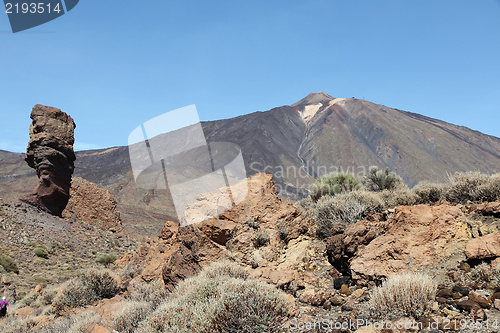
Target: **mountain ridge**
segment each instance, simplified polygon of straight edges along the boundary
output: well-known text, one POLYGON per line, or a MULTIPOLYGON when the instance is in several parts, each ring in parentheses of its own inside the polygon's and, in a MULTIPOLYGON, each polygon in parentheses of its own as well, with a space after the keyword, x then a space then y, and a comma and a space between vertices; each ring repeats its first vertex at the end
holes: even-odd
MULTIPOLYGON (((500 171, 500 138, 425 116, 354 98, 335 98, 321 91, 310 94, 295 103, 232 118, 205 122, 201 123, 207 142, 230 142, 240 146, 248 176, 263 172, 273 175, 280 194, 294 198, 299 198, 307 195, 307 189, 317 177, 331 171, 349 171, 361 176, 366 173, 369 166, 388 167, 398 173, 410 187, 423 180, 438 182, 447 181, 447 175, 459 171, 479 171, 492 174, 500 171)), ((142 233, 157 232, 158 220, 174 219, 175 214, 168 191, 141 189, 134 182, 127 146, 76 152, 75 177, 81 177, 109 190, 117 200, 124 221, 129 222, 142 233)), ((38 181, 24 161, 24 154, 0 152, 0 197, 15 199, 38 181)))

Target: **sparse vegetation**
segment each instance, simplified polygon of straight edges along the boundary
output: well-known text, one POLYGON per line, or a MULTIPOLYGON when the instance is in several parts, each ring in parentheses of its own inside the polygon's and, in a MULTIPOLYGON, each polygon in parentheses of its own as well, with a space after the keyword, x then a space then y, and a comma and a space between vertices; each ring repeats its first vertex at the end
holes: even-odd
POLYGON ((95 261, 101 263, 105 265, 110 265, 108 264, 112 263, 118 259, 118 257, 115 253, 111 253, 107 254, 102 253, 97 255, 95 261))
POLYGON ((479 172, 474 172, 458 173, 458 172, 449 177, 451 185, 445 193, 445 197, 449 202, 464 203, 470 200, 471 201, 480 200, 483 196, 487 197, 487 194, 494 185, 490 187, 489 182, 490 177, 479 172))
POLYGON ((394 190, 398 186, 403 183, 401 177, 392 171, 388 168, 380 169, 376 166, 370 166, 368 173, 362 180, 362 182, 365 188, 371 191, 394 190))
POLYGON ((286 241, 288 236, 288 227, 283 222, 279 222, 277 225, 277 228, 279 236, 281 240, 286 241))
POLYGON ((62 313, 72 308, 84 306, 101 299, 113 297, 118 291, 118 286, 116 278, 112 272, 106 269, 98 269, 92 268, 79 273, 76 277, 66 282, 61 292, 54 297, 53 305, 57 313, 62 313))
POLYGON ((442 197, 445 190, 444 186, 440 184, 433 183, 425 181, 420 182, 412 188, 412 192, 417 196, 417 203, 424 204, 431 203, 439 201, 442 197))
POLYGON ((351 173, 338 172, 334 172, 323 176, 317 179, 311 189, 311 199, 314 201, 318 201, 322 196, 327 195, 333 196, 337 194, 353 191, 361 188, 361 180, 351 173))
POLYGON ((257 248, 264 246, 268 244, 270 240, 270 236, 267 230, 260 230, 254 235, 253 240, 254 246, 257 248))
POLYGON ((472 280, 476 287, 481 288, 488 287, 494 290, 500 290, 500 267, 493 267, 488 264, 483 262, 472 269, 470 276, 472 280))
POLYGON ((7 272, 13 272, 17 274, 19 273, 19 270, 17 264, 11 257, 4 255, 0 255, 0 266, 2 266, 5 270, 7 272))
POLYGON ((254 229, 258 229, 260 225, 260 222, 256 220, 252 219, 254 218, 249 218, 247 221, 247 225, 254 229))
MULTIPOLYGON (((212 278, 207 277, 220 270, 210 266, 202 271, 199 275, 180 282, 173 296, 161 305, 140 324, 137 332, 141 333, 150 332, 253 332, 279 332, 282 324, 288 315, 288 305, 282 297, 282 293, 271 286, 256 280, 232 276, 235 272, 239 276, 242 269, 230 267, 222 270, 226 273, 218 273, 212 278)), ((234 265, 227 262, 222 266, 234 265)))
POLYGON ((361 218, 365 217, 369 214, 380 212, 384 209, 384 203, 377 195, 377 194, 366 191, 353 191, 355 192, 346 193, 333 197, 329 196, 325 196, 318 200, 316 207, 317 213, 317 219, 318 227, 322 228, 326 225, 333 223, 334 224, 340 221, 351 223, 357 222, 361 218))
POLYGON ((418 200, 418 196, 405 185, 401 184, 392 190, 384 190, 378 193, 383 201, 384 201, 387 208, 392 208, 403 205, 411 206, 416 204, 418 200))
POLYGON ((155 280, 148 283, 147 282, 135 283, 133 286, 130 296, 131 300, 138 303, 145 302, 149 304, 152 310, 153 310, 162 302, 167 298, 168 292, 162 282, 158 280, 155 280))
POLYGON ((34 250, 34 254, 38 257, 47 259, 49 254, 46 248, 42 247, 35 247, 34 250))
POLYGON ((140 302, 136 301, 130 301, 124 306, 120 312, 113 321, 112 324, 113 329, 119 332, 124 333, 134 333, 141 322, 146 319, 153 309, 152 305, 149 303, 144 301, 140 302))
POLYGON ((378 287, 372 292, 368 307, 370 318, 379 319, 395 320, 404 317, 410 317, 418 319, 430 313, 437 289, 437 284, 432 277, 419 273, 407 273, 409 274, 398 275, 390 278, 383 283, 381 287, 378 287))

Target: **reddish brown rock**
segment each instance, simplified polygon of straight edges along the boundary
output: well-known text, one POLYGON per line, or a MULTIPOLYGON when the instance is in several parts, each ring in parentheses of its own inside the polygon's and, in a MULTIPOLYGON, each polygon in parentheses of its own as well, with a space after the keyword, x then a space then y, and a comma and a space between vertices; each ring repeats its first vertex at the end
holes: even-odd
MULTIPOLYGON (((248 187, 248 194, 244 201, 219 216, 200 223, 183 226, 171 221, 166 222, 158 238, 148 238, 137 250, 135 255, 128 254, 116 262, 122 267, 131 267, 141 273, 135 279, 150 281, 157 278, 162 278, 166 287, 171 291, 180 280, 197 274, 203 266, 224 258, 229 258, 241 264, 251 266, 253 261, 260 260, 258 266, 263 268, 256 277, 275 284, 294 295, 295 290, 319 286, 313 274, 294 271, 299 266, 306 270, 306 263, 311 271, 314 267, 304 260, 317 254, 323 258, 320 241, 315 242, 313 237, 315 233, 314 220, 303 217, 298 209, 278 196, 271 175, 257 174, 246 180, 248 187), (257 231, 267 232, 270 239, 266 246, 256 247, 253 240, 257 231), (258 230, 247 225, 249 220, 257 221, 260 225, 258 230), (282 236, 278 230, 285 227, 287 231, 286 237, 282 236)), ((193 211, 190 216, 199 216, 203 211, 193 211)), ((196 207, 197 210, 204 206, 202 200, 196 207)))
POLYGON ((492 301, 491 297, 479 291, 473 291, 469 293, 468 298, 469 300, 474 302, 478 304, 484 308, 488 308, 492 305, 492 301))
POLYGON ((32 123, 30 126, 30 139, 25 159, 29 166, 35 169, 39 178, 39 182, 32 193, 21 198, 21 200, 25 202, 40 208, 54 215, 60 216, 65 208, 69 199, 69 195, 71 184, 71 179, 74 169, 74 162, 76 158, 73 149, 75 123, 71 117, 57 108, 50 107, 37 104, 34 107, 31 114, 32 123))
POLYGON ((435 206, 417 205, 415 206, 401 206, 395 209, 395 213, 385 222, 376 222, 362 221, 347 228, 343 240, 345 246, 353 243, 350 239, 357 238, 356 234, 368 234, 365 229, 373 230, 376 226, 379 232, 386 231, 383 235, 378 236, 366 245, 359 242, 356 249, 349 250, 347 246, 345 251, 351 256, 350 267, 354 279, 378 279, 408 271, 412 271, 425 267, 434 267, 439 266, 445 269, 457 266, 465 257, 460 252, 470 238, 470 232, 464 213, 456 206, 443 205, 435 206), (355 250, 354 254, 348 253, 355 250))
POLYGON ((467 259, 480 259, 493 258, 500 257, 500 233, 489 234, 478 238, 471 239, 467 244, 465 248, 465 254, 467 257, 467 259))
POLYGON ((117 207, 117 202, 108 190, 100 188, 95 184, 79 177, 72 179, 71 186, 70 198, 62 217, 68 220, 78 220, 94 226, 102 230, 114 230, 119 233, 122 229, 122 222, 117 207))

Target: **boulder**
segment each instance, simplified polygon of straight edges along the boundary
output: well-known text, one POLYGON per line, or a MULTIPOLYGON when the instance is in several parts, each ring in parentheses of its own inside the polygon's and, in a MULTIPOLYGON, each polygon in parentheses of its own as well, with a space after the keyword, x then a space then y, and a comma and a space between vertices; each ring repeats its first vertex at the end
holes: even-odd
POLYGON ((477 290, 478 291, 473 291, 469 293, 468 298, 469 300, 474 302, 478 304, 482 307, 485 308, 489 308, 492 304, 492 297, 483 291, 477 290))
POLYGON ((445 269, 457 266, 459 262, 465 259, 460 250, 464 248, 466 242, 471 238, 467 222, 463 212, 457 206, 443 205, 433 206, 417 205, 415 206, 401 206, 396 208, 394 214, 385 222, 378 222, 362 221, 346 229, 345 235, 343 239, 344 245, 352 244, 352 239, 364 228, 369 231, 359 233, 366 235, 378 225, 379 230, 385 230, 384 234, 373 239, 367 245, 359 246, 354 250, 354 254, 349 254, 346 248, 347 255, 353 257, 350 261, 350 267, 353 278, 358 279, 378 280, 393 275, 409 271, 414 271, 424 267, 434 267, 439 266, 445 269))
POLYGON ((468 259, 480 259, 495 258, 500 257, 500 233, 489 234, 478 238, 471 239, 467 244, 464 252, 468 259))
POLYGON ((61 216, 68 220, 78 220, 106 231, 111 229, 117 232, 122 231, 122 222, 117 207, 117 202, 108 190, 99 187, 95 184, 79 177, 72 179, 71 185, 70 198, 64 211, 61 216))
POLYGON ((30 138, 25 159, 29 166, 35 169, 39 178, 39 182, 31 194, 26 195, 20 198, 23 201, 40 208, 56 216, 60 217, 68 202, 70 193, 71 179, 74 169, 74 162, 76 158, 73 149, 75 123, 71 117, 59 109, 38 104, 34 106, 31 115, 32 123, 30 126, 30 138))

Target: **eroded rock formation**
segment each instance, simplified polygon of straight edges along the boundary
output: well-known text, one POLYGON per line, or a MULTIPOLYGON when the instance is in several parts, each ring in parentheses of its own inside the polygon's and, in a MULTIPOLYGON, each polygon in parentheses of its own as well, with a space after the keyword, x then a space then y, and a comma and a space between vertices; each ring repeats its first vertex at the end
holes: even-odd
POLYGON ((123 230, 120 214, 117 208, 117 202, 107 189, 99 188, 96 184, 79 177, 72 178, 71 192, 71 196, 63 213, 62 217, 68 220, 77 220, 96 227, 102 230, 112 230, 119 232, 123 230))
POLYGON ((34 106, 31 115, 32 123, 30 126, 30 138, 25 159, 29 166, 35 169, 39 178, 39 182, 31 194, 21 197, 21 200, 30 204, 38 207, 54 215, 60 216, 67 204, 69 199, 69 193, 71 185, 71 179, 74 169, 74 162, 76 158, 73 149, 75 123, 71 117, 59 109, 38 104, 34 106))

